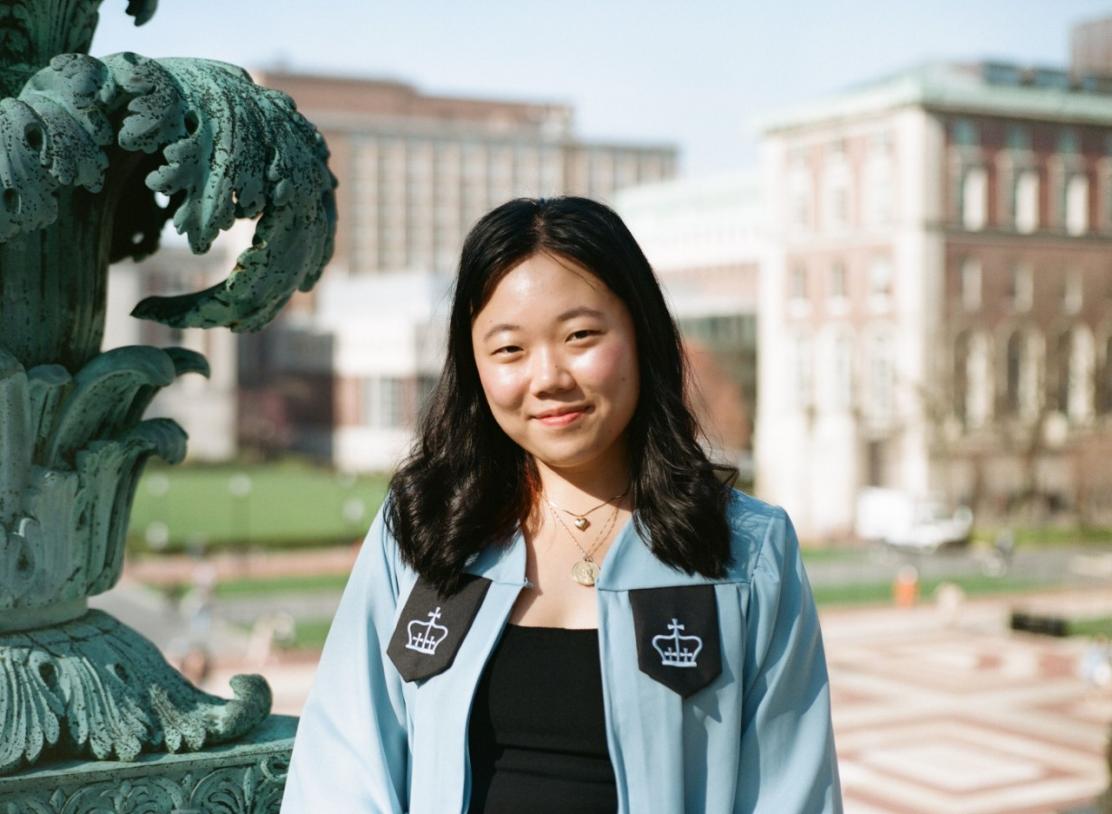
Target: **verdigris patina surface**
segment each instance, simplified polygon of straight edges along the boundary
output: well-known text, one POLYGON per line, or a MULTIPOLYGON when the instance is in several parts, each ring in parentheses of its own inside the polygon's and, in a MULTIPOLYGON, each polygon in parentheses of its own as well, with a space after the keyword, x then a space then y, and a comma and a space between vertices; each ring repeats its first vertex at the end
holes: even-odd
MULTIPOLYGON (((0 296, 0 776, 63 757, 133 762, 144 752, 189 752, 245 735, 267 718, 271 702, 269 686, 259 675, 233 679, 234 701, 197 691, 166 663, 153 645, 103 612, 88 611, 86 599, 113 586, 121 574, 128 515, 141 469, 151 454, 176 463, 185 455, 186 433, 171 419, 142 419, 154 395, 184 373, 208 374, 205 358, 185 349, 132 346, 101 353, 109 263, 145 257, 157 249, 162 227, 170 218, 197 254, 238 218, 257 218, 255 237, 225 281, 201 292, 143 300, 133 315, 178 327, 226 327, 242 332, 265 327, 297 289, 309 290, 331 255, 335 227, 334 178, 327 167, 327 145, 285 94, 256 86, 239 67, 206 60, 148 59, 128 52, 95 59, 87 55, 102 0, 0 0, 0 296)), ((87 810, 60 791, 18 810, 87 810)), ((282 774, 257 754, 236 770, 238 778, 282 774)), ((155 12, 156 0, 130 0, 125 10, 141 25, 155 12)), ((199 793, 180 777, 166 780, 170 800, 199 793)))

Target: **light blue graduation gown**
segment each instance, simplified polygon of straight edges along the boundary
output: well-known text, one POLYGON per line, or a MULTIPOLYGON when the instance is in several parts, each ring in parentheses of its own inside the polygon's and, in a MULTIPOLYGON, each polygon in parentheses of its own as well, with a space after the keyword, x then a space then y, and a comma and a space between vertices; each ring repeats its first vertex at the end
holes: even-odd
MULTIPOLYGON (((778 814, 841 812, 842 804, 831 722, 828 678, 819 624, 793 526, 786 512, 734 489, 728 511, 735 564, 718 580, 684 574, 659 562, 628 521, 603 560, 597 586, 600 656, 607 736, 621 814, 763 812, 778 814), (719 622, 721 671, 711 683, 685 698, 639 669, 630 589, 712 585, 719 622)), ((519 530, 508 549, 487 548, 466 570, 492 582, 449 668, 431 678, 405 683, 385 652, 417 575, 403 563, 379 511, 363 544, 325 644, 315 680, 300 721, 281 810, 285 814, 400 812, 444 814, 466 811, 469 798, 468 718, 476 686, 525 580, 526 546, 519 530)))

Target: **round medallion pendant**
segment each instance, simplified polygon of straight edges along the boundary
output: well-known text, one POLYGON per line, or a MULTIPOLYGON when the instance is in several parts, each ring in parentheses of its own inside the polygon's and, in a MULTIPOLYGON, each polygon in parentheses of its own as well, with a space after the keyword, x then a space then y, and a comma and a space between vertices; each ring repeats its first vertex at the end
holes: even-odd
POLYGON ((596 583, 599 573, 599 568, 597 564, 591 561, 586 560, 582 560, 575 563, 572 569, 571 574, 572 578, 578 583, 585 586, 592 586, 596 583))

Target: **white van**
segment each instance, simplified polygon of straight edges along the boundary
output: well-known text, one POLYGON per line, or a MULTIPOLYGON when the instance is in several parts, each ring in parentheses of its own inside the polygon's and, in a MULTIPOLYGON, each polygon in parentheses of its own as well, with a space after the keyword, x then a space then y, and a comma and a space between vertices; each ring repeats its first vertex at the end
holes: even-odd
POLYGON ((899 490, 867 486, 858 493, 856 520, 856 535, 863 540, 879 542, 896 547, 931 552, 944 547, 957 547, 969 544, 973 523, 973 512, 963 505, 950 512, 943 500, 934 497, 917 498, 899 490))

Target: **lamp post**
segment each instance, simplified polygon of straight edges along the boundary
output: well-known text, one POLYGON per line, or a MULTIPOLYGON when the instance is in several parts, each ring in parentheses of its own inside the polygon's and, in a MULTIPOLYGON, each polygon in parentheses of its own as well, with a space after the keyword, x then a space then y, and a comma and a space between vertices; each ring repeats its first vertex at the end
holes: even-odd
MULTIPOLYGON (((101 0, 54 0, 12 5, 0 51, 0 236, 0 665, 0 810, 212 810, 210 795, 227 791, 196 766, 160 767, 157 782, 143 783, 137 766, 126 782, 78 770, 5 779, 25 767, 56 758, 134 761, 144 752, 191 752, 245 736, 268 717, 271 691, 261 676, 235 676, 232 701, 201 692, 170 667, 151 643, 103 612, 88 609, 87 598, 111 588, 120 577, 131 499, 146 460, 154 454, 173 464, 185 457, 186 435, 172 419, 142 419, 155 394, 184 373, 209 373, 205 357, 188 349, 133 346, 102 352, 108 263, 128 257, 138 260, 156 251, 163 225, 170 219, 198 254, 238 218, 257 218, 255 237, 227 280, 200 292, 142 300, 132 315, 178 328, 262 329, 297 290, 311 289, 331 254, 335 226, 334 185, 323 140, 284 94, 256 86, 244 71, 224 63, 186 59, 151 60, 129 52, 97 59, 87 55, 101 0)), ((246 763, 235 785, 246 807, 267 806, 261 781, 248 781, 246 763)), ((127 11, 141 24, 153 16, 157 0, 129 0, 127 11)))

